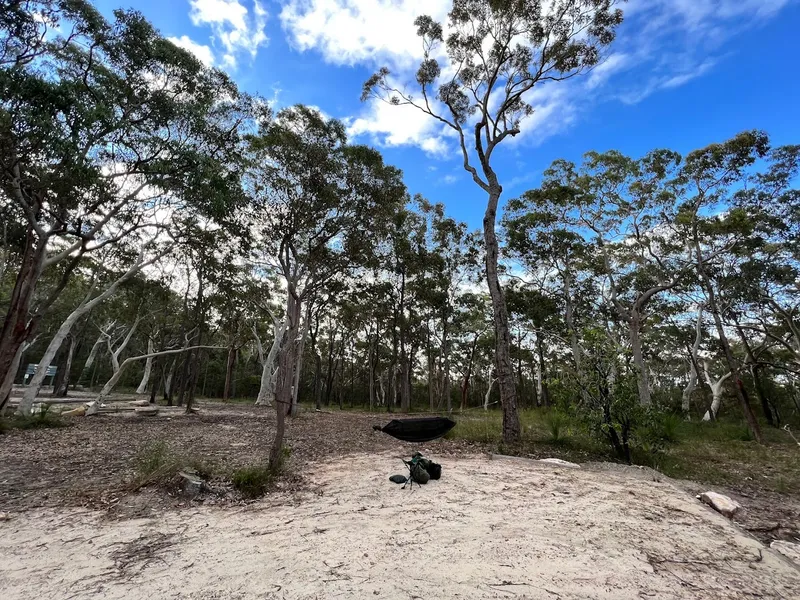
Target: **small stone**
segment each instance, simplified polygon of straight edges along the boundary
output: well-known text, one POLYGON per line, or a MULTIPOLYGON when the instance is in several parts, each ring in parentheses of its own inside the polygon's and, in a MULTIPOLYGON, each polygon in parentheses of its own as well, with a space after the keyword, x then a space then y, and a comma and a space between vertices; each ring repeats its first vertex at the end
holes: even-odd
POLYGON ((9 521, 11 517, 9 513, 5 512, 0 512, 0 522, 9 521))
POLYGON ((791 560, 800 565, 800 544, 779 540, 771 541, 770 548, 771 548, 779 552, 791 560))
POLYGON ((545 459, 540 459, 539 462, 555 465, 571 468, 580 468, 580 465, 575 463, 569 462, 561 459, 555 458, 547 458, 545 459))
POLYGON ((724 495, 714 492, 705 492, 697 497, 704 503, 710 506, 715 510, 730 519, 741 509, 741 505, 730 498, 724 495))

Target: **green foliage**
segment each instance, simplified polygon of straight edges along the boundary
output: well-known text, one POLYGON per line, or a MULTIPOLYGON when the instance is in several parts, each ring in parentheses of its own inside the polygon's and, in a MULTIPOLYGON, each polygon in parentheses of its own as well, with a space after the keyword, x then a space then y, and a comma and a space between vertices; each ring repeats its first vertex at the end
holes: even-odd
POLYGON ((545 417, 545 422, 548 428, 550 435, 550 441, 553 443, 558 443, 563 441, 566 434, 565 428, 569 421, 569 417, 558 409, 549 411, 545 417))
POLYGON ((252 465, 236 469, 231 476, 231 480, 234 487, 246 498, 255 498, 264 495, 274 479, 276 475, 276 470, 266 465, 252 465))

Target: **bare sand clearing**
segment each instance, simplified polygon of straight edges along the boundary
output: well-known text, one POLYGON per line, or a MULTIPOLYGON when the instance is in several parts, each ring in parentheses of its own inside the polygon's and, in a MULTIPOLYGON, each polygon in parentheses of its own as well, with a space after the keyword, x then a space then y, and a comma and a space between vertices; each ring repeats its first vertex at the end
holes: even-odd
POLYGON ((404 470, 400 461, 389 454, 359 456, 315 465, 307 475, 315 489, 304 494, 277 494, 244 509, 201 508, 167 512, 162 518, 109 521, 100 513, 77 509, 28 511, 0 524, 0 595, 4 599, 126 598, 154 600, 172 598, 211 599, 413 598, 430 599, 481 598, 577 599, 800 598, 800 569, 669 483, 635 476, 628 470, 569 469, 516 461, 483 458, 444 459, 443 479, 409 492, 387 481, 387 476, 404 470))

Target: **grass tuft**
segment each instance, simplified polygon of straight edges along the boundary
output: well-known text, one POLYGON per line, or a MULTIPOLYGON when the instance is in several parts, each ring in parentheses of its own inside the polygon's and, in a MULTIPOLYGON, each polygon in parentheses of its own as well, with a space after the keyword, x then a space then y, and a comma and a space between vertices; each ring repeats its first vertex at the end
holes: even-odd
POLYGON ((265 465, 251 465, 236 469, 232 474, 231 479, 233 486, 246 498, 256 498, 265 494, 275 477, 277 471, 265 465))

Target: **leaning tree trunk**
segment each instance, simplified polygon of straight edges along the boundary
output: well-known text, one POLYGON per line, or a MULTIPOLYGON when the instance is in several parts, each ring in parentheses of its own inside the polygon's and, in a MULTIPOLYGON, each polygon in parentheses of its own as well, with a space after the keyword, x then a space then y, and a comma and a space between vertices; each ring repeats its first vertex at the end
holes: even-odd
MULTIPOLYGON (((153 358, 152 356, 146 359, 143 376, 136 390, 136 395, 145 394, 151 375, 153 363, 153 358)), ((152 338, 148 338, 148 346, 147 350, 148 354, 152 354, 155 350, 152 338)))
POLYGON ((91 349, 82 369, 81 374, 78 379, 78 383, 79 385, 89 377, 90 371, 96 359, 100 347, 105 344, 105 332, 110 330, 114 322, 110 322, 106 327, 102 329, 91 349))
POLYGON ((185 348, 166 350, 140 356, 130 357, 120 363, 119 367, 113 374, 103 387, 97 397, 97 402, 100 403, 107 399, 122 376, 128 365, 134 362, 147 359, 149 356, 158 357, 175 354, 190 352, 199 349, 220 349, 225 347, 213 346, 191 346, 185 348))
POLYGON ((499 184, 495 183, 490 186, 488 203, 483 222, 484 239, 486 254, 485 260, 487 281, 492 302, 495 335, 497 380, 499 386, 503 415, 503 442, 514 443, 520 440, 521 429, 517 407, 513 365, 510 356, 511 341, 508 314, 505 297, 498 275, 499 246, 496 234, 496 224, 497 210, 502 188, 499 184))

